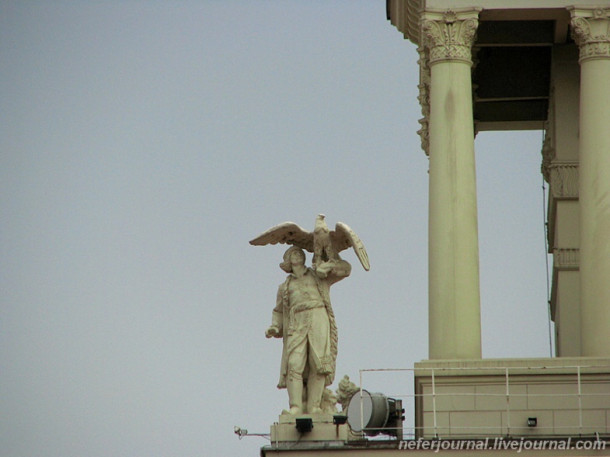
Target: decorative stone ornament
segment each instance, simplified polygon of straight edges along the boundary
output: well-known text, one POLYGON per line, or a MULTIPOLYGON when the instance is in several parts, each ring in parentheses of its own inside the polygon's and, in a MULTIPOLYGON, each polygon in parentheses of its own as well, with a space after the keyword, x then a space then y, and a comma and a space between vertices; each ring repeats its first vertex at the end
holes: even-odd
POLYGON ((421 146, 426 155, 429 155, 429 127, 430 105, 430 69, 428 65, 428 58, 429 50, 423 46, 418 47, 419 58, 418 63, 420 67, 420 82, 418 86, 419 91, 418 100, 420 104, 423 117, 417 121, 421 124, 421 129, 417 132, 421 140, 421 146))
POLYGON ((425 153, 429 156, 430 144, 430 102, 431 82, 431 66, 437 63, 445 61, 464 62, 472 66, 472 45, 474 44, 478 22, 479 8, 464 10, 426 11, 422 14, 420 44, 418 49, 420 72, 419 94, 418 99, 421 107, 423 118, 419 120, 421 128, 418 132, 421 139, 421 146, 425 153))
POLYGON ((580 50, 580 62, 590 59, 603 58, 610 58, 610 9, 596 8, 573 8, 571 11, 572 18, 571 22, 572 30, 572 35, 580 50))
POLYGON ((356 233, 346 224, 338 221, 334 231, 330 231, 325 222, 325 215, 319 214, 316 218, 314 230, 310 232, 290 221, 279 224, 269 229, 249 242, 253 245, 260 246, 280 243, 293 245, 314 253, 313 261, 314 265, 322 261, 337 260, 340 252, 351 247, 353 248, 364 269, 368 271, 370 267, 368 256, 364 245, 356 233))
POLYGON ((425 12, 422 24, 422 30, 426 45, 429 49, 429 64, 432 65, 436 62, 447 60, 459 60, 472 64, 472 56, 471 49, 474 42, 478 25, 478 10, 469 10, 465 12, 460 12, 449 10, 441 13, 429 12, 425 12))
POLYGON ((339 383, 339 386, 336 392, 336 396, 338 401, 342 407, 342 411, 347 411, 347 408, 351 399, 360 389, 357 385, 350 381, 349 376, 345 375, 339 383))
POLYGON ((579 178, 578 173, 578 162, 554 162, 549 167, 549 173, 550 191, 553 198, 560 199, 578 199, 579 178))

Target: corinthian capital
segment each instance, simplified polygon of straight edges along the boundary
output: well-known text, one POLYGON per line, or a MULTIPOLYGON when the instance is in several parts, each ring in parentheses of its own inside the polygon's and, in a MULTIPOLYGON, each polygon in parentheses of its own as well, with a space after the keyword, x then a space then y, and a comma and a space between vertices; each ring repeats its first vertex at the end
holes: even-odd
POLYGON ((571 7, 570 9, 572 20, 571 18, 572 35, 580 50, 580 62, 589 59, 610 58, 610 9, 596 8, 571 7))
POLYGON ((426 45, 429 50, 429 64, 433 64, 440 61, 453 60, 462 61, 472 64, 471 49, 475 39, 476 32, 478 25, 478 16, 480 9, 464 11, 450 11, 438 12, 428 11, 424 12, 422 23, 422 30, 426 45))

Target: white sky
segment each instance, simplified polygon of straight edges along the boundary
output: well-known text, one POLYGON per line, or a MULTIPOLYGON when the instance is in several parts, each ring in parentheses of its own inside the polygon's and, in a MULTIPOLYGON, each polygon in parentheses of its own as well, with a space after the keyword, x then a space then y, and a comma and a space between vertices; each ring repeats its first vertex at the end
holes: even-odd
MULTIPOLYGON (((385 2, 368 0, 166 1, 5 1, 0 2, 0 395, 0 446, 2 455, 20 457, 257 455, 265 439, 233 435, 234 424, 265 434, 287 402, 286 392, 276 390, 281 343, 263 338, 283 273, 278 267, 284 246, 252 247, 247 241, 273 225, 290 219, 311 230, 317 212, 325 213, 330 226, 339 220, 348 223, 365 242, 373 268, 366 274, 351 251, 343 257, 354 265, 352 277, 334 286, 332 296, 339 329, 338 381, 345 373, 357 381, 359 368, 408 367, 427 357, 427 158, 420 148, 417 50, 385 19, 385 2)), ((485 357, 533 357, 549 355, 541 167, 541 132, 479 133, 477 140, 483 351, 485 357)), ((411 392, 413 380, 370 376, 365 387, 391 394, 411 392)))

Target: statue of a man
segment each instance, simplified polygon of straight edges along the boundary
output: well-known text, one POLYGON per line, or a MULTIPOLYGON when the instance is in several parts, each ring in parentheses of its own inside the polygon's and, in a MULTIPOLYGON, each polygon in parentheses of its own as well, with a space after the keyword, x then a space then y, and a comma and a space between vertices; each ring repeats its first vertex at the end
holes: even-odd
POLYGON ((320 263, 315 270, 305 266, 305 255, 302 249, 293 245, 285 253, 280 267, 289 274, 285 282, 279 286, 276 305, 272 314, 272 324, 265 332, 267 338, 283 338, 283 350, 278 388, 287 388, 290 408, 289 413, 295 415, 306 413, 313 414, 322 412, 321 401, 325 387, 333 383, 335 373, 337 350, 337 329, 329 295, 330 285, 350 275, 352 265, 339 258, 320 263))

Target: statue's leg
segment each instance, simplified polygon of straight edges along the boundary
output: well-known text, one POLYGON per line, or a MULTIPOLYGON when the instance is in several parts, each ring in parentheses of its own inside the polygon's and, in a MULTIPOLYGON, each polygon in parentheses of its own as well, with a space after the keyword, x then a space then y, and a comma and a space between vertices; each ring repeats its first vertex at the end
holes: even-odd
POLYGON ((309 335, 308 359, 309 371, 307 383, 307 412, 311 414, 322 412, 321 407, 321 402, 326 382, 326 376, 329 374, 328 369, 322 361, 329 358, 329 322, 326 310, 323 308, 312 309, 312 331, 309 335))
POLYGON ((303 371, 304 373, 307 354, 307 341, 305 338, 302 343, 297 346, 290 354, 288 359, 287 368, 288 368, 287 375, 286 385, 289 398, 289 402, 290 408, 289 413, 294 415, 303 414, 303 397, 304 393, 303 380, 303 371))
POLYGON ((294 375, 294 377, 292 373, 289 373, 287 381, 287 388, 289 399, 289 404, 290 406, 289 413, 295 415, 302 414, 303 410, 303 381, 301 376, 294 375))
POLYGON ((326 376, 317 374, 313 369, 309 375, 307 383, 307 413, 313 414, 322 412, 320 405, 325 386, 325 382, 326 376))

